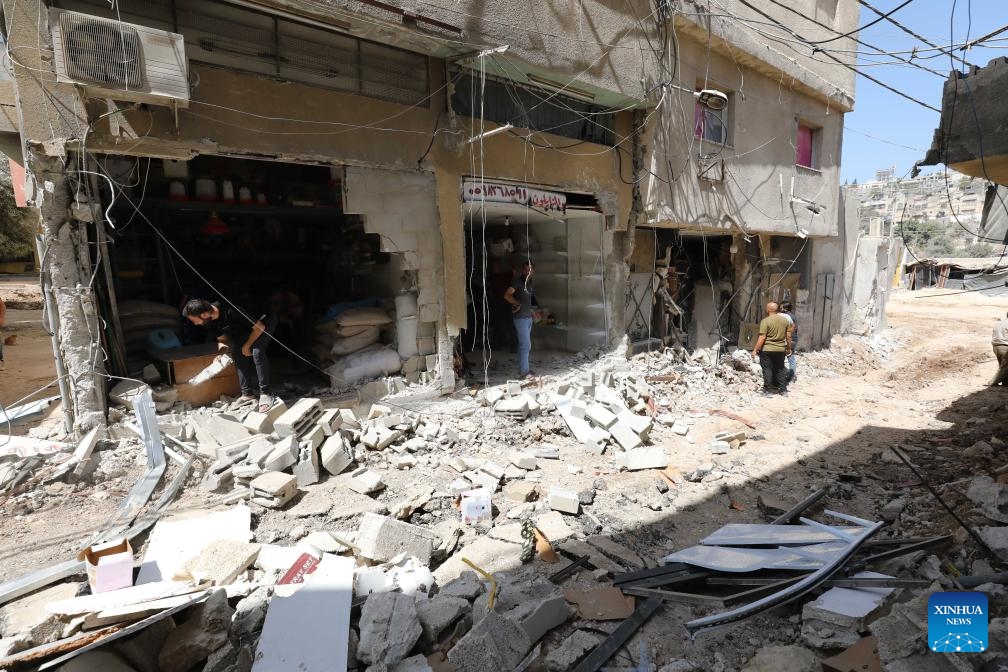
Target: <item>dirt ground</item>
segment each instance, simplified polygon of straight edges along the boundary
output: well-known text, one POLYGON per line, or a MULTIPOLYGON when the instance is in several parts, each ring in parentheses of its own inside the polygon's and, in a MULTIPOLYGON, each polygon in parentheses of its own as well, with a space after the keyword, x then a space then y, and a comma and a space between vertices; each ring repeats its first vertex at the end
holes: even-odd
MULTIPOLYGON (((5 369, 0 370, 0 403, 7 407, 56 378, 51 339, 43 327, 43 312, 41 308, 41 293, 37 278, 22 276, 0 276, 0 296, 7 305, 6 325, 0 329, 0 338, 5 339, 16 337, 14 344, 4 346, 5 369)), ((59 394, 55 386, 46 395, 59 394)))
MULTIPOLYGON (((748 443, 720 460, 727 474, 718 481, 675 485, 657 509, 645 505, 656 496, 656 472, 618 472, 604 466, 608 460, 588 453, 543 466, 543 481, 565 478, 575 490, 593 482, 598 491, 594 505, 588 508, 600 532, 637 551, 652 564, 671 551, 690 545, 728 522, 761 522, 756 500, 761 497, 791 503, 824 484, 833 487, 826 507, 875 520, 882 506, 905 491, 916 502, 929 502, 929 496, 904 468, 879 457, 889 447, 949 446, 952 459, 972 444, 975 436, 1008 437, 1008 389, 986 387, 996 368, 989 341, 994 321, 1005 316, 1008 300, 971 294, 942 296, 928 291, 894 292, 888 308, 889 327, 873 338, 874 347, 863 339, 839 339, 832 350, 799 355, 798 377, 787 397, 761 397, 755 389, 740 391, 730 404, 715 404, 754 423, 748 443), (836 485, 840 473, 851 475, 852 484, 836 485)), ((139 454, 125 454, 104 487, 56 484, 26 506, 22 499, 15 509, 0 497, 0 580, 8 580, 42 564, 69 558, 80 539, 101 526, 143 470, 139 454)), ((17 325, 19 346, 10 348, 0 396, 5 403, 53 378, 51 350, 39 326, 17 325)), ((742 428, 736 420, 708 415, 708 408, 677 409, 693 422, 688 438, 659 431, 654 443, 670 445, 673 466, 684 474, 713 459, 706 446, 717 431, 742 428)), ((798 633, 784 621, 761 616, 721 637, 734 642, 709 669, 734 669, 769 639, 794 642, 798 633)), ((688 642, 679 627, 669 638, 669 626, 691 618, 691 608, 671 603, 640 632, 652 655, 665 660, 678 655, 702 660, 703 641, 688 642)), ((281 511, 257 513, 256 540, 278 542, 327 522, 290 516, 281 511)), ((892 535, 952 533, 955 528, 946 515, 924 505, 885 532, 892 535)), ((931 474, 937 484, 967 478, 1005 463, 1005 455, 987 456, 982 468, 975 461, 945 462, 931 474)), ((222 496, 204 493, 191 478, 174 510, 214 505, 222 496)), ((418 474, 390 471, 382 501, 396 499, 418 474)), ((519 429, 524 445, 543 439, 540 429, 519 429)), ((340 476, 317 485, 337 499, 340 476)), ((638 650, 629 646, 620 654, 639 664, 638 650)), ((451 414, 451 402, 429 406, 451 414)), ((437 480, 452 478, 435 470, 437 480)), ((493 453, 472 445, 473 452, 493 453)), ((565 431, 557 419, 557 435, 565 431)))

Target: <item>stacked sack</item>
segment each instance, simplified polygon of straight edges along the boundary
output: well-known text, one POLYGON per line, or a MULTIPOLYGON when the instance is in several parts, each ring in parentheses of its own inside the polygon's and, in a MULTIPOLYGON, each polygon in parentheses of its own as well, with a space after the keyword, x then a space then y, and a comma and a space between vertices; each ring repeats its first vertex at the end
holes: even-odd
POLYGON ((353 353, 379 342, 382 329, 390 325, 393 321, 386 311, 378 307, 355 307, 341 311, 329 320, 316 326, 314 352, 320 363, 329 364, 339 358, 353 353))

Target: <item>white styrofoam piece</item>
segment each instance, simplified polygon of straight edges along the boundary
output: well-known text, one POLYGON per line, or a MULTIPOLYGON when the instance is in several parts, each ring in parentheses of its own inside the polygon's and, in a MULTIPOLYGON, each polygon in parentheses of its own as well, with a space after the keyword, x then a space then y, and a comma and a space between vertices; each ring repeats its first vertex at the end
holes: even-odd
MULTIPOLYGON (((876 609, 881 602, 896 589, 892 588, 857 588, 835 587, 826 591, 813 602, 811 606, 827 611, 851 617, 858 618, 866 616, 876 609)), ((853 578, 894 578, 888 575, 872 572, 859 572, 853 578)))
MULTIPOLYGON (((838 538, 828 532, 806 525, 738 524, 727 524, 698 543, 705 545, 728 546, 795 546, 821 543, 836 542, 838 538)), ((840 531, 850 534, 857 534, 862 529, 855 527, 837 527, 840 531)))
POLYGON ((293 594, 285 597, 275 596, 269 606, 253 664, 252 672, 274 672, 278 670, 297 670, 301 672, 326 672, 346 669, 355 560, 325 553, 318 567, 293 594))
POLYGON ((248 542, 252 540, 251 521, 251 510, 242 503, 228 510, 212 512, 196 517, 160 521, 153 528, 136 583, 138 585, 171 579, 182 569, 186 561, 198 555, 213 542, 220 539, 248 542))
POLYGON ((44 607, 48 613, 71 616, 134 605, 160 599, 198 592, 202 589, 192 586, 189 582, 163 581, 139 586, 130 587, 104 593, 76 597, 47 603, 44 607))

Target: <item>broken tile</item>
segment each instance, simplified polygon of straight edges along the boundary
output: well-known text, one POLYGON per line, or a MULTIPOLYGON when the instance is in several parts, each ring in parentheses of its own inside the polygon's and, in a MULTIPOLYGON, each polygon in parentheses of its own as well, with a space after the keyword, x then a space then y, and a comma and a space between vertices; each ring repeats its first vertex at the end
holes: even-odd
POLYGON ((184 568, 186 574, 198 583, 207 582, 215 586, 223 586, 231 583, 245 570, 252 565, 260 549, 259 545, 245 542, 226 539, 218 539, 205 548, 198 556, 186 562, 184 568))
POLYGON ((429 565, 433 551, 438 542, 436 535, 425 528, 399 521, 389 517, 369 513, 365 513, 361 520, 356 542, 360 550, 360 555, 373 561, 386 562, 402 553, 414 557, 424 565, 429 565))
MULTIPOLYGON (((359 641, 357 655, 362 662, 369 664, 394 664, 405 658, 418 640, 422 631, 418 618, 415 599, 411 596, 394 593, 381 592, 369 595, 361 611, 359 641)), ((327 669, 344 669, 331 667, 327 669)))

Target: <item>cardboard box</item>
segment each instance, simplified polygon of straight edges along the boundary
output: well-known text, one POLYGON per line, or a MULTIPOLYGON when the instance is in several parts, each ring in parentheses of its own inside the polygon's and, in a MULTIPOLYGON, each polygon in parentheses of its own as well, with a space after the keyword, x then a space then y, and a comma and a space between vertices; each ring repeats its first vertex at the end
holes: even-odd
POLYGON ((216 343, 206 343, 165 350, 157 353, 164 380, 175 387, 179 401, 187 402, 193 406, 202 406, 215 402, 222 396, 237 396, 240 392, 236 369, 233 363, 214 377, 200 385, 190 385, 187 381, 211 364, 219 353, 216 343))
POLYGON ((106 592, 133 586, 133 567, 134 561, 133 550, 128 540, 124 538, 120 540, 91 546, 78 553, 78 560, 86 562, 87 574, 92 593, 106 592))

